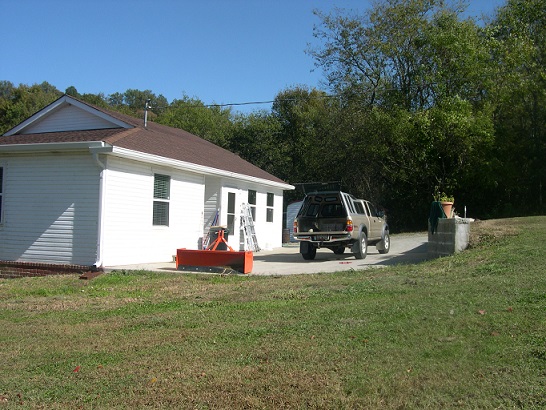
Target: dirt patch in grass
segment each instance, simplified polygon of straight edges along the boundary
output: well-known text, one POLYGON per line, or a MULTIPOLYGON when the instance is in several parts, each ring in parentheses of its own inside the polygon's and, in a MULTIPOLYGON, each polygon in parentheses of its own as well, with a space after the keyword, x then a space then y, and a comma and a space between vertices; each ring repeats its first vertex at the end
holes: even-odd
POLYGON ((472 225, 470 231, 469 244, 469 248, 475 248, 482 245, 486 245, 496 243, 504 238, 517 235, 520 231, 520 227, 510 223, 506 220, 500 219, 494 220, 476 220, 472 225))

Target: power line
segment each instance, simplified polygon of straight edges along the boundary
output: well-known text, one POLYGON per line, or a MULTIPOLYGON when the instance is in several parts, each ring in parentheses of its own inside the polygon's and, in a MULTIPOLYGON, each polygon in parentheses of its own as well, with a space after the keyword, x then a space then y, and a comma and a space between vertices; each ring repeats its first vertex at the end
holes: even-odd
MULTIPOLYGON (((273 103, 277 101, 298 101, 302 99, 294 97, 295 98, 282 98, 273 100, 263 101, 244 102, 236 103, 212 104, 204 104, 204 106, 209 107, 237 106, 252 105, 269 104, 273 103)), ((311 98, 319 98, 323 99, 332 98, 338 98, 342 97, 342 94, 324 94, 320 95, 316 95, 311 98)))
MULTIPOLYGON (((271 104, 275 102, 298 101, 303 98, 292 97, 294 98, 282 98, 273 100, 257 101, 242 102, 226 103, 218 103, 206 104, 202 102, 200 103, 192 103, 186 102, 186 105, 190 107, 206 107, 204 108, 219 107, 244 106, 249 105, 258 105, 271 104)), ((325 94, 321 95, 317 95, 312 97, 318 99, 339 98, 343 95, 339 94, 332 95, 325 94)), ((148 108, 154 110, 164 110, 173 107, 170 105, 165 106, 153 105, 149 105, 148 108)))
POLYGON ((246 102, 234 103, 214 104, 202 104, 206 107, 217 107, 236 106, 253 105, 270 104, 275 102, 275 100, 270 100, 268 101, 260 101, 246 102))

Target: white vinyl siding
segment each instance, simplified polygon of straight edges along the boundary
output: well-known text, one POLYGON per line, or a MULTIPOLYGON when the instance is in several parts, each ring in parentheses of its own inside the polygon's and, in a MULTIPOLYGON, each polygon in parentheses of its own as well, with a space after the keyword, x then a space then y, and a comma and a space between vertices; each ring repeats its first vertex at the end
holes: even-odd
POLYGON ((10 172, 4 172, 3 190, 4 194, 3 213, 4 218, 0 234, 0 260, 5 260, 69 264, 93 265, 96 260, 99 178, 100 172, 90 155, 86 153, 81 155, 75 154, 59 154, 24 156, 15 156, 6 161, 10 172))
POLYGON ((216 219, 215 225, 220 224, 220 213, 219 215, 220 208, 220 204, 219 200, 220 194, 220 179, 216 177, 207 176, 205 179, 205 190, 204 213, 204 217, 203 236, 208 232, 210 227, 216 219), (218 217, 216 217, 218 212, 218 217))
MULTIPOLYGON (((255 227, 259 245, 263 250, 282 246, 282 189, 277 190, 233 179, 220 179, 120 158, 110 155, 100 157, 106 168, 103 172, 89 152, 80 154, 53 154, 0 156, 0 166, 3 170, 2 205, 3 220, 0 226, 0 260, 6 260, 68 264, 94 265, 97 261, 97 233, 101 232, 101 261, 103 266, 110 266, 157 262, 170 262, 177 248, 198 249, 202 239, 206 222, 210 223, 217 209, 227 206, 227 199, 221 195, 227 185, 234 192, 240 192, 242 202, 248 199, 248 189, 256 191, 256 216, 255 227), (152 226, 154 174, 168 175, 170 179, 170 207, 169 226, 152 226), (266 222, 267 193, 274 193, 273 222, 266 222), (102 194, 101 229, 98 228, 101 170, 103 190, 102 194)), ((229 238, 238 249, 239 232, 232 232, 229 238)), ((239 217, 240 209, 236 208, 234 216, 239 217)), ((226 220, 220 220, 219 224, 226 224, 226 220)))
POLYGON ((170 262, 177 248, 197 249, 203 230, 204 181, 202 176, 169 169, 157 168, 145 163, 109 157, 108 161, 103 195, 105 204, 103 215, 103 266, 109 266, 156 262, 170 262), (169 226, 153 226, 151 222, 153 211, 154 174, 170 175, 170 206, 169 226))
POLYGON ((118 126, 104 119, 85 111, 71 105, 69 105, 60 110, 53 113, 25 129, 24 134, 30 134, 48 132, 54 132, 80 130, 105 129, 108 128, 118 128, 118 126))
POLYGON ((1 165, 0 168, 0 224, 2 224, 3 218, 2 208, 3 202, 3 173, 4 169, 1 165))

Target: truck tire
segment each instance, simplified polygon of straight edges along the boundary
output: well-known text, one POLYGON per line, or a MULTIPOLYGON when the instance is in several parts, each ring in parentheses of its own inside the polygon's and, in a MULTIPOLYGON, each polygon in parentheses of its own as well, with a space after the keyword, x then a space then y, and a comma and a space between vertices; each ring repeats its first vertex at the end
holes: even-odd
POLYGON ((388 231, 386 231, 384 235, 384 237, 382 241, 378 243, 379 247, 378 252, 381 254, 387 254, 390 250, 390 237, 388 231))
POLYGON ((355 257, 357 259, 365 259, 367 255, 367 236, 365 232, 361 231, 359 238, 359 241, 354 244, 352 249, 355 257))
POLYGON ((309 243, 305 242, 300 242, 300 252, 304 260, 311 260, 315 259, 316 253, 316 247, 309 243))

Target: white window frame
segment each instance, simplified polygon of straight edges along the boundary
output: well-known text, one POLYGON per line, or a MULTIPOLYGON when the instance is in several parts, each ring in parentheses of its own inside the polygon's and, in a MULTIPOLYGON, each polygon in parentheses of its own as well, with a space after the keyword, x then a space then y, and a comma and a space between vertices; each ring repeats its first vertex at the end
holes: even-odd
POLYGON ((248 189, 248 192, 247 197, 248 201, 247 201, 250 208, 251 214, 254 222, 256 222, 256 212, 257 198, 258 194, 256 190, 254 190, 248 189), (251 192, 254 194, 252 199, 251 192), (251 202, 251 199, 255 200, 253 201, 255 202, 251 202))
POLYGON ((269 223, 273 223, 274 221, 274 212, 275 194, 273 193, 267 192, 266 197, 266 222, 269 223), (270 197, 271 199, 271 205, 270 202, 270 197))

